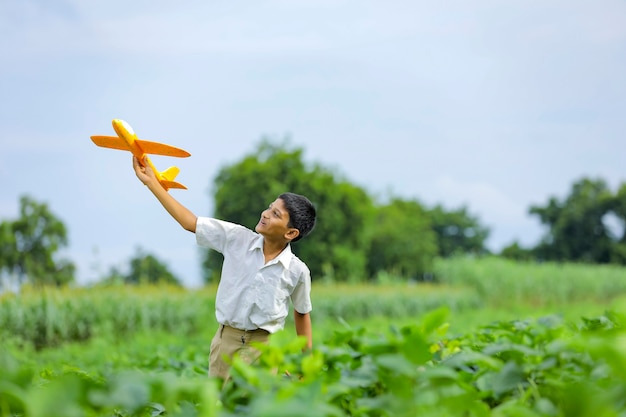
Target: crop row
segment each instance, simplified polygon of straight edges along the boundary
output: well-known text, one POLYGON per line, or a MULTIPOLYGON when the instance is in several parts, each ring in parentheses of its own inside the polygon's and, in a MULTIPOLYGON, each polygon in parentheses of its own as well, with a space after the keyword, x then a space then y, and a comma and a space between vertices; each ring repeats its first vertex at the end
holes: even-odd
POLYGON ((52 347, 65 342, 90 340, 94 336, 121 338, 140 332, 155 330, 162 330, 184 335, 198 331, 203 320, 212 318, 214 301, 203 294, 198 294, 173 287, 145 287, 137 288, 120 286, 120 287, 99 287, 80 289, 47 290, 2 297, 0 301, 0 334, 5 338, 12 338, 32 344, 37 348, 52 347))
MULTIPOLYGON (((456 312, 487 306, 508 307, 518 302, 531 306, 562 306, 582 300, 592 300, 600 305, 620 297, 626 297, 626 269, 612 266, 520 263, 494 258, 475 259, 469 258, 439 260, 434 267, 437 284, 392 283, 383 285, 333 285, 314 283, 312 296, 314 309, 313 316, 316 321, 332 320, 361 321, 376 317, 395 318, 414 318, 443 305, 456 312)), ((6 294, 0 298, 0 337, 30 344, 38 349, 56 346, 66 342, 90 340, 95 337, 120 338, 147 331, 163 331, 184 336, 206 331, 215 325, 214 308, 215 286, 193 291, 172 287, 96 286, 89 288, 35 291, 24 291, 19 294, 6 294)))
POLYGON ((455 287, 460 286, 473 289, 484 302, 494 305, 508 305, 521 302, 537 305, 561 305, 584 300, 607 301, 626 294, 626 267, 614 265, 599 265, 547 262, 543 263, 531 262, 518 262, 496 257, 478 259, 467 257, 440 259, 435 262, 434 275, 438 282, 455 287))
POLYGON ((220 388, 220 381, 180 370, 137 370, 104 374, 93 374, 77 369, 42 374, 0 353, 0 410, 3 416, 18 415, 26 417, 85 416, 236 416, 305 416, 310 417, 343 416, 434 416, 501 417, 508 416, 545 417, 626 416, 626 335, 623 316, 614 313, 572 324, 555 317, 546 317, 536 321, 497 322, 462 336, 447 337, 447 309, 437 309, 425 315, 415 324, 382 334, 360 328, 337 331, 310 354, 301 354, 302 340, 275 343, 263 348, 262 363, 251 367, 235 359, 231 373, 232 379, 220 388))
MULTIPOLYGON (((214 303, 215 291, 212 287, 197 291, 187 290, 171 287, 142 287, 120 286, 38 291, 6 296, 0 299, 0 336, 31 344, 37 349, 57 346, 63 342, 85 341, 95 337, 101 337, 117 339, 148 331, 164 331, 185 336, 204 331, 215 326, 214 303)), ((341 319, 349 321, 356 318, 360 320, 378 316, 391 317, 413 317, 443 305, 455 310, 473 307, 479 303, 477 297, 466 292, 434 287, 405 285, 382 287, 358 287, 330 288, 319 286, 314 289, 314 313, 316 321, 341 319)))

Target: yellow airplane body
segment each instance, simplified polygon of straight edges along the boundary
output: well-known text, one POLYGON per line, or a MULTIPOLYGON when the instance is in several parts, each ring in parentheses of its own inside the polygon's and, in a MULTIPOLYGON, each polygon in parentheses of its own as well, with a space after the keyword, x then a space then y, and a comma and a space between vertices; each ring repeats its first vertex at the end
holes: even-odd
POLYGON ((118 119, 113 119, 112 124, 117 136, 109 136, 95 135, 90 137, 97 146, 115 149, 130 151, 138 160, 143 166, 144 156, 148 165, 153 171, 166 191, 171 188, 188 189, 183 185, 174 180, 180 171, 178 167, 173 166, 160 173, 146 155, 153 154, 177 157, 187 157, 191 154, 179 148, 170 145, 138 139, 132 127, 125 121, 118 119))

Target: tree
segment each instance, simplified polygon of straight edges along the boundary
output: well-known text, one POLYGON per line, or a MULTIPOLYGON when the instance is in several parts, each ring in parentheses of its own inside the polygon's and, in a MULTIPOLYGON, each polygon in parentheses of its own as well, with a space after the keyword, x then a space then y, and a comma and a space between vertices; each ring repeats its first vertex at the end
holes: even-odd
POLYGON ((112 268, 107 278, 103 279, 105 283, 109 283, 120 282, 126 284, 131 284, 135 285, 142 284, 163 284, 180 285, 180 282, 167 266, 152 254, 145 253, 141 248, 137 248, 135 254, 129 261, 130 270, 128 274, 124 274, 116 268, 112 268))
POLYGON ((446 257, 461 253, 466 254, 485 254, 489 252, 485 246, 485 242, 489 235, 489 229, 481 225, 477 217, 472 216, 468 211, 467 207, 464 206, 456 210, 446 211, 441 205, 437 205, 428 212, 434 232, 436 233, 438 250, 439 256, 446 257))
MULTIPOLYGON (((346 280, 352 277, 362 278, 365 274, 365 251, 368 245, 367 236, 367 227, 373 214, 373 204, 367 193, 359 187, 351 184, 332 171, 318 164, 307 166, 303 160, 303 150, 299 148, 290 148, 286 142, 278 145, 272 144, 267 140, 262 140, 257 149, 237 163, 222 168, 213 183, 215 207, 214 217, 240 224, 253 229, 259 219, 261 211, 282 192, 289 191, 307 196, 316 207, 318 214, 317 226, 307 238, 292 245, 292 249, 309 267, 314 279, 331 274, 336 280, 346 280)), ((209 250, 202 265, 206 282, 216 279, 221 267, 221 255, 209 250)))
POLYGON ((619 188, 613 199, 609 204, 609 210, 603 219, 604 220, 611 216, 618 224, 617 230, 612 231, 610 234, 614 242, 611 255, 611 260, 613 263, 626 264, 626 183, 623 183, 619 188))
POLYGON ((433 260, 437 253, 437 237, 431 225, 431 221, 425 209, 419 202, 412 200, 407 201, 395 197, 390 203, 378 208, 373 226, 371 241, 368 253, 368 271, 371 277, 375 277, 379 272, 387 272, 396 276, 409 277, 420 279, 426 271, 430 273, 433 260))
POLYGON ((534 257, 534 250, 522 247, 516 240, 514 242, 501 250, 500 256, 510 259, 520 261, 531 261, 534 257))
POLYGON ((584 178, 573 184, 571 192, 563 202, 552 196, 545 206, 531 206, 529 213, 539 216, 541 223, 547 226, 548 230, 540 243, 535 249, 535 253, 540 259, 561 261, 578 261, 600 263, 611 262, 615 248, 604 220, 607 213, 616 206, 615 199, 604 180, 599 179, 595 180, 584 178))
POLYGON ((51 285, 63 285, 74 281, 75 265, 65 259, 55 260, 57 252, 68 244, 66 226, 49 209, 45 203, 39 203, 27 196, 21 196, 20 201, 20 217, 14 221, 5 220, 0 223, 0 273, 18 286, 28 282, 36 286, 51 285))

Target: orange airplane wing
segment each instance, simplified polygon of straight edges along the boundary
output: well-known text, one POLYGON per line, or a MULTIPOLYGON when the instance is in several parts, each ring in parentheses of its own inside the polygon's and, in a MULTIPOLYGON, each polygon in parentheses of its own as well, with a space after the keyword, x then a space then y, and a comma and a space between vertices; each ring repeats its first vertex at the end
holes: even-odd
POLYGON ((140 160, 139 164, 144 165, 144 160, 147 165, 154 173, 160 183, 166 191, 171 188, 187 189, 184 185, 174 181, 180 170, 176 167, 171 167, 162 172, 158 172, 156 168, 146 154, 153 154, 178 157, 187 157, 191 155, 188 152, 179 148, 170 145, 138 139, 134 131, 130 125, 121 119, 113 119, 112 124, 117 136, 94 135, 89 138, 98 146, 120 150, 130 151, 134 156, 140 160))
MULTIPOLYGON (((140 146, 144 153, 176 157, 189 157, 190 153, 182 149, 169 145, 161 143, 144 140, 136 139, 136 143, 140 146)), ((130 150, 126 141, 117 136, 109 136, 95 135, 90 137, 97 146, 127 151, 130 150)))

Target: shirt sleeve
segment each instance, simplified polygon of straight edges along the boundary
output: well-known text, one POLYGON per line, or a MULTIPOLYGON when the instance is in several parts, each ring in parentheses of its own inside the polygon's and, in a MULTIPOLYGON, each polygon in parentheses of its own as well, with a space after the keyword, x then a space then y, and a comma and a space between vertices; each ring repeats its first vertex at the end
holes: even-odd
POLYGON ((310 271, 305 268, 298 283, 294 289, 291 295, 291 299, 295 310, 299 313, 304 314, 309 313, 312 309, 312 305, 310 296, 311 288, 311 284, 310 271))
POLYGON ((244 227, 242 226, 213 218, 203 217, 198 217, 196 225, 196 241, 199 246, 211 248, 221 253, 223 253, 229 238, 236 229, 244 227))

